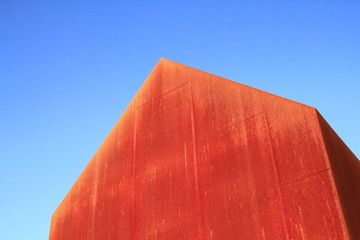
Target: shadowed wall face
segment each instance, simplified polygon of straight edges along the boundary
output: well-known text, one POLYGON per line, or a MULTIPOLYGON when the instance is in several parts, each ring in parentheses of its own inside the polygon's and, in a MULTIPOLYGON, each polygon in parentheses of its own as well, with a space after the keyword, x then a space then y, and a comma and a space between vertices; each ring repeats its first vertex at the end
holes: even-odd
POLYGON ((323 133, 331 165, 332 165, 333 173, 340 199, 343 211, 348 228, 350 237, 352 239, 360 239, 360 165, 358 159, 338 136, 330 126, 319 113, 319 119, 323 133))
POLYGON ((353 187, 348 187, 349 183, 359 184, 360 169, 358 160, 349 153, 346 147, 319 116, 314 108, 304 105, 167 60, 161 59, 100 148, 53 215, 50 233, 50 240, 67 239, 214 239, 222 240, 235 239, 349 239, 358 237, 360 208, 355 203, 360 200, 358 191, 353 187))

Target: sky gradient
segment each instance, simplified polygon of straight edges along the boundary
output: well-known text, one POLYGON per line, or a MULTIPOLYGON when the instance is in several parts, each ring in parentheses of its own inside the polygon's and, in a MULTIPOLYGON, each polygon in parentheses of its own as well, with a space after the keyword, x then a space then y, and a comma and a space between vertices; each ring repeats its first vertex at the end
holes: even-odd
POLYGON ((35 1, 0 0, 0 194, 0 239, 8 240, 17 239, 37 240, 48 238, 51 215, 107 135, 156 63, 162 57, 315 107, 356 155, 360 157, 360 100, 360 1, 210 1, 35 1))

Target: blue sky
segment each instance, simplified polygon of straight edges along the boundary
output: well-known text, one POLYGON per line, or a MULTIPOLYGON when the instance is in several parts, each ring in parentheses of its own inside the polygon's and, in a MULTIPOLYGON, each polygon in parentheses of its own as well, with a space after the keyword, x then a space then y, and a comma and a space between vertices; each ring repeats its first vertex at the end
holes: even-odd
POLYGON ((175 61, 297 101, 316 107, 355 154, 360 157, 359 95, 360 87, 360 1, 284 1, 155 1, 36 1, 0 0, 0 234, 0 239, 48 239, 51 215, 109 132, 160 57, 175 61))

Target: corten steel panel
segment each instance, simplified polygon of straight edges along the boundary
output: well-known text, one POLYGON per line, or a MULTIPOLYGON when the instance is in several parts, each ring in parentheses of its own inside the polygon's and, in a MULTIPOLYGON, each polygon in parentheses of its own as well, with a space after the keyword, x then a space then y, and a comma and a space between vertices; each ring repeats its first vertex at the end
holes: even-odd
POLYGON ((281 192, 283 197, 284 211, 288 232, 290 239, 347 239, 347 233, 341 218, 334 216, 337 211, 338 206, 336 201, 333 200, 337 198, 336 190, 331 187, 331 175, 328 169, 281 186, 281 192))
MULTIPOLYGON (((136 235, 144 236, 153 233, 162 232, 169 228, 169 226, 176 227, 177 223, 189 218, 194 218, 197 212, 195 186, 193 155, 191 111, 191 101, 190 88, 187 83, 177 88, 145 103, 137 107, 135 122, 135 128, 136 188, 135 206, 136 212, 136 235)), ((188 227, 193 228, 190 224, 188 227)), ((186 229, 182 226, 183 231, 186 229)))
POLYGON ((53 215, 50 232, 50 240, 111 239, 143 240, 148 239, 205 240, 263 239, 360 239, 360 165, 357 159, 314 108, 286 99, 204 72, 167 60, 161 59, 138 92, 109 135, 53 215))
POLYGON ((265 113, 259 113, 238 122, 228 127, 199 138, 198 153, 200 165, 199 170, 200 185, 202 186, 201 196, 203 207, 204 229, 209 238, 220 239, 285 239, 286 235, 285 225, 280 193, 278 186, 278 178, 271 148, 265 113))

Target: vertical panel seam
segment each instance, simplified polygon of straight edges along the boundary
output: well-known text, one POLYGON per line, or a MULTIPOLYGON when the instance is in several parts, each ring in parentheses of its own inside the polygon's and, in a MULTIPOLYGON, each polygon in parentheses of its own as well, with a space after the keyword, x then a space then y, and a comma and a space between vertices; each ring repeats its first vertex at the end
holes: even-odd
POLYGON ((282 193, 280 187, 280 182, 279 177, 278 168, 276 160, 274 153, 273 147, 273 143, 270 131, 270 126, 266 112, 264 114, 265 116, 266 128, 268 136, 270 147, 270 151, 271 153, 274 171, 276 175, 277 186, 276 188, 280 197, 282 214, 283 225, 286 237, 286 239, 289 239, 289 236, 286 222, 284 208, 283 198, 282 193))
POLYGON ((199 239, 203 239, 202 232, 202 221, 201 219, 202 215, 202 211, 200 199, 200 194, 198 176, 197 156, 196 155, 196 138, 195 136, 196 132, 195 125, 193 99, 192 87, 190 81, 189 83, 191 98, 191 120, 192 138, 193 158, 194 164, 194 168, 195 188, 196 199, 198 222, 198 229, 199 239))

